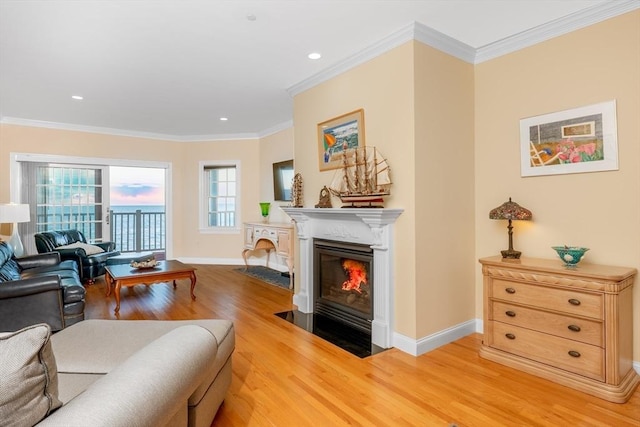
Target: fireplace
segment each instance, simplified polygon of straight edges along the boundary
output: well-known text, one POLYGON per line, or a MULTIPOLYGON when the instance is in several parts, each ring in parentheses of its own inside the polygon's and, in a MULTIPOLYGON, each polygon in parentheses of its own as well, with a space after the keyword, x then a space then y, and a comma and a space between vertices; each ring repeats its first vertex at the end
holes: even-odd
POLYGON ((367 245, 355 244, 319 239, 314 239, 314 277, 314 313, 320 314, 370 334, 373 317, 373 270, 373 250, 367 245))
MULTIPOLYGON (((296 291, 293 297, 293 303, 301 313, 312 314, 317 309, 315 303, 317 291, 314 281, 315 267, 314 243, 321 240, 343 244, 350 247, 359 249, 365 247, 371 249, 372 257, 367 270, 371 297, 372 313, 365 321, 370 325, 370 343, 382 348, 389 348, 393 346, 394 296, 394 224, 403 211, 402 209, 373 208, 362 209, 354 208, 298 208, 284 207, 280 208, 289 215, 296 224, 299 267, 296 273, 297 282, 296 291)), ((358 309, 348 313, 360 317, 362 310, 358 309)), ((355 261, 363 261, 359 257, 355 261)))

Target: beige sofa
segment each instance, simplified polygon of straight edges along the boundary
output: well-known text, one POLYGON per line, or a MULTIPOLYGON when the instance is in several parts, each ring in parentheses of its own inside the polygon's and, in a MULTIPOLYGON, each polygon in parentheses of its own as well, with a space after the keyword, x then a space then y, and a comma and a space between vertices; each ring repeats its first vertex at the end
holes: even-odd
POLYGON ((58 371, 59 397, 64 405, 42 421, 37 426, 176 426, 209 427, 231 383, 231 358, 235 345, 234 327, 231 321, 207 319, 183 321, 85 320, 53 335, 51 341, 58 371))

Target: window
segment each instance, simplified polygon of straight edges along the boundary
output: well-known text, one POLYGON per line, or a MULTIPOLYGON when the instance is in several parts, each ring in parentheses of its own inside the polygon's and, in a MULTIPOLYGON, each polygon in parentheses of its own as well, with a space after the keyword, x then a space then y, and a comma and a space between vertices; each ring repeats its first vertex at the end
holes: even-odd
POLYGON ((202 201, 201 228, 207 230, 213 230, 236 229, 239 209, 238 197, 239 179, 239 164, 236 162, 228 163, 204 163, 201 168, 202 174, 202 201))
MULTIPOLYGON (((28 236, 45 231, 75 229, 81 231, 87 240, 92 243, 103 241, 108 234, 108 227, 104 219, 104 194, 103 181, 108 172, 99 166, 53 164, 33 162, 22 162, 22 176, 21 199, 30 205, 32 215, 35 220, 21 225, 21 232, 24 236, 28 236)), ((35 245, 28 244, 28 253, 35 253, 35 245)))

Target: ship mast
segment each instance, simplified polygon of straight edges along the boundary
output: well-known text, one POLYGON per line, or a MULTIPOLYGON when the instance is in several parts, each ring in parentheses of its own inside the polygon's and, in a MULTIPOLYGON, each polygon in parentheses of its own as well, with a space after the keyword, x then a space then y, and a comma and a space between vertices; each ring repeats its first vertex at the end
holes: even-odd
POLYGON ((347 144, 343 145, 343 177, 345 192, 348 193, 350 192, 350 186, 348 174, 348 165, 347 154, 346 145, 347 144))

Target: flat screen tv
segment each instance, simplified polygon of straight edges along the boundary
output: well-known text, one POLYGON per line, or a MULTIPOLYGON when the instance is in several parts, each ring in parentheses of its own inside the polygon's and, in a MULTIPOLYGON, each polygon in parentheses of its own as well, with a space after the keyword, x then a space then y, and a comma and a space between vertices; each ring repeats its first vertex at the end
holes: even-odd
POLYGON ((293 159, 289 160, 273 163, 274 201, 291 201, 291 197, 292 181, 294 176, 293 159))

